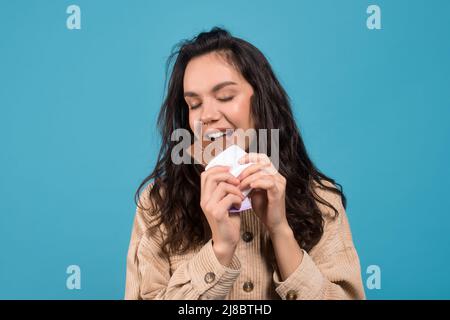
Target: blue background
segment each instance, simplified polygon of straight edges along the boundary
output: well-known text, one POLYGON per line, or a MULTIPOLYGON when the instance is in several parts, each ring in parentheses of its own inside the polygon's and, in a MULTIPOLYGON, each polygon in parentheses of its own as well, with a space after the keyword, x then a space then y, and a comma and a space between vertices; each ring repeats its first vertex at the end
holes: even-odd
POLYGON ((367 278, 366 270, 369 265, 379 265, 382 273, 381 290, 366 290, 367 297, 373 299, 450 298, 449 200, 450 76, 450 1, 354 1, 212 1, 208 0, 176 1, 0 1, 0 298, 47 299, 122 299, 124 290, 126 254, 135 210, 133 195, 138 184, 153 166, 160 142, 155 129, 156 118, 163 96, 165 61, 175 43, 217 25, 228 28, 232 33, 253 43, 265 53, 292 99, 295 114, 312 158, 323 171, 343 184, 349 202, 348 211, 355 243, 360 256, 364 283, 367 278), (382 30, 368 30, 366 9, 369 4, 379 4, 382 14, 382 30), (81 290, 67 290, 66 285, 66 267, 72 264, 81 266, 81 290), (66 9, 71 3, 81 6, 81 30, 68 30, 66 9))

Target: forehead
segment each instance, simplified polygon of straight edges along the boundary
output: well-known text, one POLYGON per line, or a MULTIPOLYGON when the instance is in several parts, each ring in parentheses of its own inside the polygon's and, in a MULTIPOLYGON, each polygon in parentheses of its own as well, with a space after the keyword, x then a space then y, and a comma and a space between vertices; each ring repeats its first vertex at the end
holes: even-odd
POLYGON ((242 78, 239 72, 222 57, 215 53, 211 53, 191 59, 186 68, 183 81, 184 91, 205 92, 209 91, 216 84, 226 81, 233 81, 239 84, 242 82, 242 78))

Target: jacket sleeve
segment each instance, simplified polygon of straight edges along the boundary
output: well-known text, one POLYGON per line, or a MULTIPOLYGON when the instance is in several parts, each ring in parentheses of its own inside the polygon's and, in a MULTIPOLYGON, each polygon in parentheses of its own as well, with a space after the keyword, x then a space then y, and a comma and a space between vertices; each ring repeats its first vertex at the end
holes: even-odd
POLYGON ((303 259, 295 271, 282 282, 276 269, 273 274, 276 291, 282 299, 303 299, 312 300, 319 299, 330 300, 335 299, 339 300, 348 299, 365 299, 365 294, 362 282, 360 264, 357 252, 354 245, 346 212, 342 204, 340 196, 329 191, 317 191, 319 195, 335 207, 338 211, 337 217, 330 208, 320 204, 319 208, 324 212, 324 233, 319 243, 308 252, 303 250, 303 259))
POLYGON ((184 262, 171 274, 169 257, 161 251, 162 232, 150 232, 150 227, 152 223, 145 212, 137 208, 127 256, 125 299, 186 299, 190 300, 213 299, 224 299, 240 273, 241 265, 236 254, 228 267, 223 266, 216 257, 210 240, 184 262))

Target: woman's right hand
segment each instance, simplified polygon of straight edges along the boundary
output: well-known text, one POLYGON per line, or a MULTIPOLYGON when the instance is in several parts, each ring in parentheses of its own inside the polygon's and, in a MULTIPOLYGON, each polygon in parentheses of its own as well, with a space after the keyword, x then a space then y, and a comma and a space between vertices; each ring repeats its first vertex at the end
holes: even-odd
POLYGON ((201 194, 200 205, 205 215, 211 229, 212 234, 213 248, 217 258, 222 265, 228 266, 231 261, 240 237, 240 214, 230 214, 228 210, 234 205, 239 208, 244 198, 241 191, 238 187, 240 181, 229 172, 230 167, 224 166, 215 166, 201 173, 201 194))

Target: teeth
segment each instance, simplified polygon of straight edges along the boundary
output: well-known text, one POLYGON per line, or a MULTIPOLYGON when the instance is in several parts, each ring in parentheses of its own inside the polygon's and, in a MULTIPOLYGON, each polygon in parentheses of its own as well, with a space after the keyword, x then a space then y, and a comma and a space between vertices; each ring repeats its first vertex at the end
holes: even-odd
POLYGON ((226 135, 229 136, 231 136, 233 134, 233 130, 226 129, 228 130, 224 131, 218 131, 209 133, 204 136, 209 140, 214 140, 226 135))
POLYGON ((211 139, 216 139, 224 135, 226 133, 222 132, 216 132, 208 134, 208 138, 211 139))

